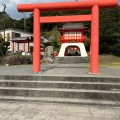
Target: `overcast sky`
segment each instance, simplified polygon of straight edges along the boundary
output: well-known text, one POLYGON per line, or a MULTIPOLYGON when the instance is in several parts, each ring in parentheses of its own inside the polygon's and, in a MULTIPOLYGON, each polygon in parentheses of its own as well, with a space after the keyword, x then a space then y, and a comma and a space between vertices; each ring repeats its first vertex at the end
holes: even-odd
MULTIPOLYGON (((77 1, 75 0, 0 0, 0 11, 3 11, 3 7, 2 4, 6 4, 7 6, 6 11, 10 16, 11 18, 19 20, 19 19, 23 18, 23 14, 17 11, 17 4, 21 4, 25 3, 23 4, 35 3, 50 2, 58 2, 73 1, 77 1)), ((28 18, 29 14, 30 13, 25 13, 28 18)), ((119 1, 119 6, 120 4, 120 0, 119 1)), ((82 1, 84 0, 80 0, 82 1)))
MULTIPOLYGON (((21 4, 25 3, 23 4, 35 3, 50 2, 56 2, 60 1, 58 2, 62 1, 60 2, 69 1, 71 0, 0 0, 0 12, 3 11, 3 7, 2 4, 6 4, 7 8, 6 7, 6 11, 10 16, 11 18, 19 20, 20 19, 23 17, 23 14, 17 11, 17 4, 21 4)), ((30 13, 25 13, 28 18, 29 14, 30 13)))

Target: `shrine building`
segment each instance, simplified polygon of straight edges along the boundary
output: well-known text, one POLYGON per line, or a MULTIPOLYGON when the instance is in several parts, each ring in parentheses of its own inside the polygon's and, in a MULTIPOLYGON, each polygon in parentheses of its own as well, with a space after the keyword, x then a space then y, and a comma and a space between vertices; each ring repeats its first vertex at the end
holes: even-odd
POLYGON ((88 56, 86 51, 84 43, 86 42, 87 38, 86 34, 87 28, 86 26, 85 28, 83 23, 67 23, 65 24, 64 24, 62 28, 59 28, 59 29, 61 36, 59 40, 62 43, 59 54, 58 53, 58 57, 73 56, 77 56, 86 57, 88 56))

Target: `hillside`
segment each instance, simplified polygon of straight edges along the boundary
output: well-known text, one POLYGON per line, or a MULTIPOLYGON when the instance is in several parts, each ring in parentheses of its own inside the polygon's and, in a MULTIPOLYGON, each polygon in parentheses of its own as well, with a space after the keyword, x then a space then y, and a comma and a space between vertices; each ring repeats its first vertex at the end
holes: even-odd
POLYGON ((11 19, 9 15, 5 12, 0 12, 0 21, 3 21, 5 19, 6 20, 7 19, 11 19))
POLYGON ((6 28, 14 28, 14 24, 17 20, 12 19, 6 12, 0 12, 0 30, 2 30, 6 28))

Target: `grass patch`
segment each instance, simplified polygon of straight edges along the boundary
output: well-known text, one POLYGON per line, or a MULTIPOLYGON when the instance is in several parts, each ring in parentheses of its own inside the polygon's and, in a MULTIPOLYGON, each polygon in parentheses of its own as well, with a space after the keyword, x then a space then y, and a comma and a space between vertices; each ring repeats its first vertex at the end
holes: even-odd
MULTIPOLYGON (((119 57, 112 55, 99 55, 99 65, 102 66, 113 66, 120 67, 120 57, 119 57)), ((90 67, 90 63, 83 63, 84 67, 90 67)))
POLYGON ((119 57, 112 55, 100 55, 99 57, 99 61, 100 65, 104 65, 115 66, 120 66, 120 57, 119 57))

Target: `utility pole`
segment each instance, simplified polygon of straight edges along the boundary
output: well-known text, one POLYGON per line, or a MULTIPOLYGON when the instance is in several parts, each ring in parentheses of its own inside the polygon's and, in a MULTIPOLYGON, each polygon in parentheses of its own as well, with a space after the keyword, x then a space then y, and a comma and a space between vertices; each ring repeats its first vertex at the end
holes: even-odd
POLYGON ((4 42, 5 40, 5 11, 7 7, 6 8, 6 4, 2 4, 4 8, 3 7, 4 15, 4 42))
POLYGON ((25 13, 22 13, 24 17, 24 31, 26 31, 26 17, 25 13))

